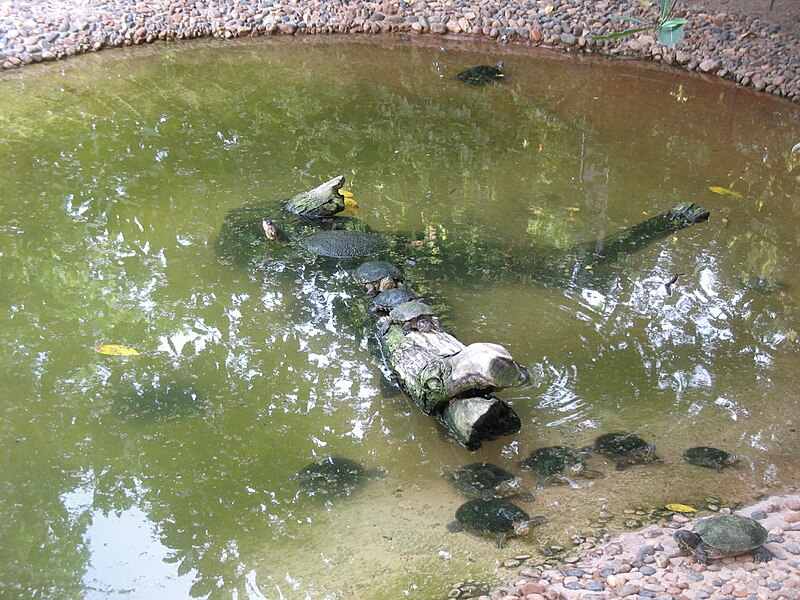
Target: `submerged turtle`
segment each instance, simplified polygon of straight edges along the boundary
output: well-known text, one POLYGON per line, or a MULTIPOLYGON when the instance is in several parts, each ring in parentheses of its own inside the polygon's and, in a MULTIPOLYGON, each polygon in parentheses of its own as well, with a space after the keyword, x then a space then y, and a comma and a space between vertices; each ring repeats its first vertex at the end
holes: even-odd
POLYGON ((756 562, 767 562, 772 559, 773 554, 761 545, 767 540, 768 532, 764 527, 752 518, 738 515, 725 515, 719 514, 696 521, 692 531, 679 530, 674 533, 674 538, 682 550, 695 553, 699 563, 706 565, 710 559, 735 556, 752 552, 756 562))
POLYGON ((469 68, 457 74, 455 78, 464 83, 475 86, 484 86, 502 80, 505 76, 502 70, 504 66, 504 61, 500 60, 495 66, 483 65, 469 68))
POLYGON ((336 258, 347 258, 374 255, 386 250, 388 246, 384 240, 377 234, 352 230, 327 230, 315 233, 300 239, 299 244, 305 249, 317 255, 336 258))
POLYGON ((688 448, 683 454, 684 459, 691 464, 715 469, 719 471, 726 467, 735 466, 741 461, 739 455, 733 455, 716 448, 704 446, 688 448))
POLYGON ((373 298, 370 309, 374 312, 389 312, 398 305, 408 302, 421 299, 421 296, 417 295, 410 287, 406 286, 401 288, 393 288, 382 292, 373 298))
POLYGON ((331 497, 349 496, 356 488, 369 479, 383 476, 383 472, 379 469, 367 469, 358 462, 346 458, 330 456, 311 463, 293 477, 299 481, 299 493, 310 496, 331 497))
POLYGON ((441 329, 438 319, 433 314, 433 309, 425 303, 416 300, 403 303, 395 307, 389 312, 388 316, 381 319, 379 331, 383 336, 392 324, 396 324, 402 326, 403 333, 405 334, 412 330, 417 330, 421 332, 437 331, 441 329))
POLYGON ((403 279, 403 275, 399 268, 385 261, 370 261, 362 264, 353 271, 353 277, 357 283, 365 286, 368 294, 373 296, 379 293, 402 286, 403 279))
POLYGON ((496 498, 507 498, 517 496, 524 501, 529 502, 533 500, 533 496, 523 488, 520 478, 500 467, 489 463, 473 463, 445 473, 444 477, 458 489, 471 497, 487 499, 496 498))
POLYGON ((595 470, 587 469, 585 463, 585 453, 563 446, 552 446, 538 449, 532 452, 529 457, 518 464, 521 468, 530 470, 537 473, 538 485, 553 483, 565 483, 573 487, 578 487, 573 478, 577 477, 592 478, 600 478, 604 476, 601 472, 595 470))
POLYGON ((598 436, 592 449, 599 453, 607 455, 617 459, 616 469, 620 471, 631 465, 662 461, 655 453, 656 447, 632 433, 610 433, 598 436))
POLYGON ((448 525, 448 530, 455 532, 465 529, 479 533, 497 534, 496 544, 498 548, 504 548, 506 538, 510 536, 528 536, 532 528, 545 522, 544 517, 538 516, 532 518, 522 509, 509 501, 498 499, 472 499, 460 506, 456 512, 456 520, 448 525))

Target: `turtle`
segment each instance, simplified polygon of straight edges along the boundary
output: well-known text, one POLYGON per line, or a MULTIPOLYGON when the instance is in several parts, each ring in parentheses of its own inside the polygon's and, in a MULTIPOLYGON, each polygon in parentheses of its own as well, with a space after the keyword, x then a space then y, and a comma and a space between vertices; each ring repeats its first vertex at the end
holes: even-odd
POLYGON ((452 483, 457 489, 471 497, 487 499, 496 498, 508 498, 516 496, 527 503, 533 501, 533 496, 522 487, 522 481, 507 470, 490 463, 482 462, 465 465, 455 470, 446 472, 443 477, 452 483))
POLYGON ((773 554, 761 545, 768 539, 768 532, 761 524, 749 517, 732 514, 719 514, 696 521, 692 531, 677 530, 673 537, 683 551, 695 552, 699 563, 707 566, 709 559, 736 556, 752 552, 756 562, 767 562, 773 558, 773 554))
POLYGON ((720 472, 724 467, 736 466, 741 460, 739 455, 733 455, 717 448, 705 446, 688 448, 683 454, 684 459, 691 464, 715 469, 720 472))
POLYGON ((394 288, 383 291, 376 295, 373 299, 370 308, 374 312, 383 312, 388 313, 395 307, 403 303, 415 300, 421 300, 420 296, 407 286, 400 288, 394 288))
POLYGON ((574 488, 578 487, 573 478, 577 477, 592 478, 600 478, 604 476, 601 472, 585 468, 585 453, 568 447, 558 446, 544 447, 533 451, 528 458, 519 463, 520 468, 530 470, 536 473, 539 486, 551 483, 565 483, 574 488))
POLYGON ((478 87, 485 86, 494 82, 501 81, 505 76, 502 70, 504 66, 504 61, 500 60, 497 64, 492 66, 488 65, 482 65, 469 68, 457 74, 455 78, 464 83, 478 87))
POLYGON ((507 536, 528 536, 532 527, 545 523, 544 517, 539 516, 531 517, 522 509, 511 502, 500 499, 486 499, 476 498, 468 501, 460 506, 455 513, 456 520, 447 526, 449 531, 456 532, 465 529, 479 533, 492 534, 497 534, 496 544, 498 548, 504 548, 507 536))
POLYGON ((346 230, 327 230, 318 232, 302 238, 299 241, 300 246, 316 255, 337 258, 347 258, 374 255, 387 249, 387 243, 378 235, 373 233, 344 229, 346 230))
POLYGON ((616 470, 621 471, 631 465, 655 462, 662 462, 655 452, 655 445, 648 443, 633 433, 624 433, 618 432, 601 435, 597 438, 592 449, 597 452, 617 459, 616 470))
POLYGON ((366 291, 370 296, 374 296, 381 292, 400 287, 402 287, 403 275, 399 268, 385 261, 370 261, 362 264, 353 271, 352 275, 356 282, 366 287, 366 291))
POLYGON ((273 221, 265 217, 262 221, 262 226, 266 236, 271 241, 275 241, 283 245, 289 244, 289 238, 273 221))
POLYGON ((433 314, 433 310, 430 306, 420 301, 414 300, 400 304, 392 309, 387 316, 382 318, 379 322, 379 329, 380 335, 384 335, 392 324, 397 324, 402 326, 402 330, 405 335, 412 330, 417 330, 422 332, 437 331, 441 329, 438 319, 433 314))
POLYGON ((348 496, 363 483, 370 479, 383 476, 383 472, 379 469, 367 469, 358 462, 342 457, 328 456, 311 463, 294 475, 294 479, 299 481, 299 493, 314 497, 333 498, 337 497, 348 496))

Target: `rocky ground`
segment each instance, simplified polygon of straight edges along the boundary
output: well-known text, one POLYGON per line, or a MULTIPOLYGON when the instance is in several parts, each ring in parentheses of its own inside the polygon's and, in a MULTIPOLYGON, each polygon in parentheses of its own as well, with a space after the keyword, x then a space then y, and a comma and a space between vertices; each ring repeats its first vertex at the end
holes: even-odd
POLYGON ((751 555, 714 560, 707 566, 700 565, 694 556, 683 556, 672 536, 677 528, 692 528, 692 519, 676 513, 673 521, 622 534, 567 558, 563 567, 551 569, 523 568, 513 584, 495 591, 492 595, 478 596, 482 600, 540 600, 549 599, 578 600, 596 600, 622 597, 667 600, 690 600, 699 599, 732 600, 736 599, 759 600, 771 599, 800 600, 800 495, 796 493, 767 499, 736 513, 755 518, 770 532, 766 546, 775 556, 769 563, 756 563, 751 555))
POLYGON ((610 17, 623 14, 651 20, 657 15, 657 1, 649 8, 638 0, 528 0, 524 2, 503 0, 388 0, 376 1, 352 0, 4 0, 0 5, 0 68, 9 69, 112 47, 208 36, 223 38, 266 35, 396 33, 486 37, 500 42, 559 48, 567 51, 625 56, 662 62, 726 78, 800 103, 800 39, 798 35, 800 6, 797 0, 679 0, 676 15, 689 18, 685 35, 673 49, 659 44, 651 31, 614 41, 593 41, 592 36, 622 30, 627 23, 610 17))

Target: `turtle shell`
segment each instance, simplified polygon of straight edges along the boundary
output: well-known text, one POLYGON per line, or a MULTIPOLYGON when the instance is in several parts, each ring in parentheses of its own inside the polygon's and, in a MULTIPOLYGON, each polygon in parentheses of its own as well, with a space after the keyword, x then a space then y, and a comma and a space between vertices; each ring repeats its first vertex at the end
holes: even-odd
POLYGON ((481 65, 469 68, 457 74, 456 79, 464 83, 475 86, 484 86, 497 81, 502 80, 505 76, 502 71, 503 61, 494 66, 486 65, 481 65))
POLYGON ((321 256, 337 258, 345 258, 374 255, 387 249, 387 244, 378 234, 351 230, 328 230, 318 232, 303 238, 299 242, 302 247, 311 252, 321 256))
POLYGON ((733 556, 745 553, 758 547, 766 541, 768 536, 767 530, 752 518, 732 514, 730 515, 715 515, 697 521, 693 528, 693 532, 700 536, 707 549, 707 553, 711 557, 733 556))
POLYGON ((310 496, 336 497, 349 495, 362 483, 371 477, 377 475, 377 471, 368 470, 358 462, 343 457, 328 457, 312 462, 294 476, 299 482, 300 491, 310 496))
POLYGON ((701 446, 687 449, 683 455, 684 459, 689 463, 699 466, 714 468, 720 470, 726 466, 732 466, 738 462, 739 457, 713 447, 701 446))
POLYGON ((553 446, 538 449, 532 452, 530 456, 519 463, 520 467, 533 471, 542 478, 546 478, 554 475, 563 473, 568 470, 572 471, 577 470, 582 467, 585 461, 581 453, 568 447, 560 446, 553 446))
POLYGON ((382 292, 375 296, 372 302, 372 306, 377 310, 389 311, 398 305, 422 298, 407 286, 402 288, 393 288, 382 292))
POLYGON ((390 311, 389 316, 392 321, 397 322, 404 322, 423 316, 433 316, 433 309, 425 303, 418 301, 409 301, 398 305, 390 311))
POLYGON ((512 532, 514 523, 531 520, 529 516, 523 509, 508 501, 499 499, 472 499, 461 505, 456 512, 456 520, 465 528, 473 531, 487 533, 497 533, 512 532))
POLYGON ((462 467, 454 471, 445 474, 445 478, 452 483, 458 489, 468 495, 478 498, 505 497, 515 495, 519 490, 519 479, 511 473, 500 467, 489 463, 473 463, 462 467))
POLYGON ((362 264, 353 271, 353 276, 356 281, 361 284, 368 284, 379 281, 385 277, 389 277, 395 280, 402 280, 403 276, 399 268, 385 261, 370 261, 362 264))
POLYGON ((620 456, 646 450, 651 445, 641 438, 632 433, 610 433, 599 436, 596 440, 595 448, 598 452, 611 455, 620 456))

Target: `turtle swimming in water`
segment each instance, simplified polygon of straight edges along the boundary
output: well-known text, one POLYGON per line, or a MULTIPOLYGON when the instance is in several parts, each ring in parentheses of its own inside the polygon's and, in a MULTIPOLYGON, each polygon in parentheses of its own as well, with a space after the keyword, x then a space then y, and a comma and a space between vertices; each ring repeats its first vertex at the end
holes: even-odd
POLYGON ((509 501, 498 499, 472 499, 460 506, 456 512, 456 520, 448 525, 448 531, 455 532, 464 529, 479 533, 497 535, 496 544, 498 548, 504 548, 507 536, 527 536, 533 527, 545 522, 544 517, 539 516, 531 517, 522 509, 509 501))
POLYGON ((345 229, 340 230, 327 230, 318 232, 302 238, 299 241, 300 246, 313 253, 320 256, 338 258, 348 258, 366 256, 377 254, 387 249, 387 244, 379 235, 372 233, 345 229))
POLYGON ((469 68, 457 74, 455 78, 464 83, 478 87, 488 85, 488 84, 503 80, 505 76, 502 70, 504 66, 504 61, 500 60, 497 64, 492 66, 488 65, 482 65, 469 68))
POLYGON ((684 530, 679 530, 674 533, 674 538, 682 550, 696 553, 698 562, 704 565, 708 564, 709 559, 736 556, 752 552, 756 562, 767 562, 772 559, 773 554, 761 545, 768 539, 768 532, 764 527, 752 518, 733 514, 727 515, 720 514, 698 520, 695 524, 692 531, 684 530))
POLYGON ((489 463, 482 462, 466 465, 454 471, 449 471, 444 474, 444 478, 451 482, 456 488, 471 497, 484 499, 517 497, 526 502, 533 501, 533 496, 523 488, 520 478, 500 467, 489 463))
POLYGON ((380 335, 384 335, 392 324, 400 325, 404 334, 414 330, 422 332, 437 331, 441 329, 438 319, 433 314, 433 309, 425 303, 416 300, 403 303, 395 307, 389 312, 388 316, 382 318, 379 323, 379 331, 380 335))
POLYGON ((704 446, 688 448, 683 454, 684 459, 689 463, 699 466, 716 469, 717 471, 721 471, 726 467, 737 466, 741 459, 739 455, 731 454, 722 450, 712 447, 704 446))
POLYGON ((303 494, 313 497, 331 498, 335 497, 348 496, 363 483, 370 479, 383 477, 383 472, 379 469, 367 469, 359 463, 350 459, 340 457, 330 456, 313 462, 297 473, 293 478, 299 481, 299 494, 303 494))
POLYGON ((619 472, 632 465, 662 461, 655 453, 656 447, 632 433, 608 433, 598 437, 592 449, 597 452, 617 459, 616 468, 619 472))
POLYGON ((352 275, 356 282, 366 287, 367 294, 374 296, 381 292, 401 287, 403 283, 403 275, 399 268, 385 261, 370 261, 362 264, 353 271, 352 275))
POLYGON ((563 446, 551 446, 534 450, 528 458, 518 463, 521 468, 533 471, 537 475, 538 485, 554 483, 565 483, 574 488, 579 487, 573 479, 577 477, 590 478, 602 478, 604 473, 586 468, 585 459, 585 453, 563 446))

